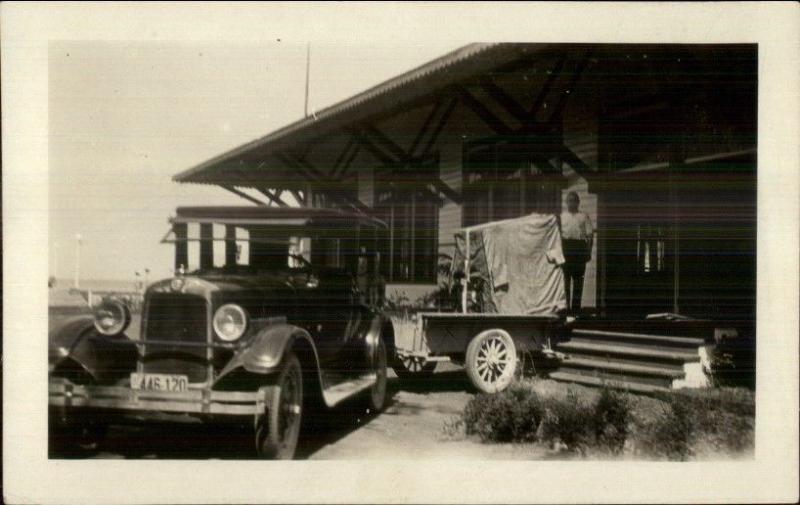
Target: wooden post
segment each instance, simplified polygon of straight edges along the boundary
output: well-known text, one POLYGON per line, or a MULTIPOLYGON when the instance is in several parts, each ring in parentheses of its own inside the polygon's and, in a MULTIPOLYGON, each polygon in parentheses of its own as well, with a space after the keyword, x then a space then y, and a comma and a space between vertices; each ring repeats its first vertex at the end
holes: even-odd
POLYGON ((464 314, 468 313, 468 291, 470 260, 470 230, 465 228, 465 242, 464 265, 464 274, 462 296, 462 311, 464 314))
POLYGON ((183 266, 184 269, 188 267, 188 244, 187 240, 188 236, 188 225, 185 223, 173 223, 173 229, 175 237, 175 260, 174 267, 176 272, 183 266))
POLYGON ((209 269, 213 267, 213 225, 210 223, 200 223, 200 269, 209 269))
POLYGON ((675 163, 670 163, 668 170, 669 200, 670 210, 672 215, 671 234, 673 253, 673 303, 672 312, 675 314, 680 314, 679 298, 680 282, 680 255, 679 240, 678 195, 675 186, 675 179, 674 175, 675 163))
POLYGON ((232 225, 225 225, 225 266, 233 266, 237 263, 236 252, 236 227, 232 225))

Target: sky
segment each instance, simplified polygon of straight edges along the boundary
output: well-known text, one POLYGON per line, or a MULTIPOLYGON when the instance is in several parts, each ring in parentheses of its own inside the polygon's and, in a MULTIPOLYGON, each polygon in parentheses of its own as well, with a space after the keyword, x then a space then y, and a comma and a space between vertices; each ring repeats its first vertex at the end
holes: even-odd
MULTIPOLYGON (((303 117, 307 45, 300 43, 286 43, 278 39, 268 43, 152 42, 51 42, 49 50, 49 273, 63 279, 73 279, 77 265, 77 235, 81 235, 80 258, 80 279, 129 280, 147 267, 151 279, 171 276, 173 246, 158 243, 169 228, 167 220, 178 205, 248 204, 244 200, 218 187, 171 182, 172 175, 303 117)), ((310 48, 309 113, 320 109, 459 47, 451 43, 432 44, 429 40, 423 45, 362 44, 358 45, 312 43, 310 48)))

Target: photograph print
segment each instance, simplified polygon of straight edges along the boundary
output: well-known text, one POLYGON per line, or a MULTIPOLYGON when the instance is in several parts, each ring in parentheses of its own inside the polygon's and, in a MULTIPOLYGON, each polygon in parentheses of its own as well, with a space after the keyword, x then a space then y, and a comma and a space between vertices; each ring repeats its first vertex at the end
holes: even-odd
POLYGON ((442 43, 412 46, 282 43, 269 45, 52 40, 49 47, 49 291, 48 458, 365 460, 378 459, 717 461, 754 458, 755 419, 758 44, 442 43))

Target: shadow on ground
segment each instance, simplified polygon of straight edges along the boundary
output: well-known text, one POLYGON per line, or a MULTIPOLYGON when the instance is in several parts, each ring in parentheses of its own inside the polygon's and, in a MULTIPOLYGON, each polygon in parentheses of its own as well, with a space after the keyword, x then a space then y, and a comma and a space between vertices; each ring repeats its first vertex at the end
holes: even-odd
POLYGON ((396 380, 396 387, 401 391, 420 394, 448 392, 474 392, 474 388, 469 381, 465 373, 462 369, 455 369, 446 371, 438 372, 431 376, 417 379, 413 378, 404 379, 402 382, 396 380))
MULTIPOLYGON (((110 426, 106 437, 98 452, 71 454, 50 452, 50 458, 169 459, 256 459, 253 424, 229 424, 217 425, 196 423, 181 425, 172 424, 116 425, 110 426)), ((344 402, 333 409, 316 408, 304 418, 300 440, 296 456, 297 459, 306 459, 325 446, 332 444, 356 430, 368 424, 379 414, 368 409, 367 395, 360 395, 344 402)), ((388 383, 386 410, 396 409, 394 396, 399 390, 399 381, 391 378, 388 383)))

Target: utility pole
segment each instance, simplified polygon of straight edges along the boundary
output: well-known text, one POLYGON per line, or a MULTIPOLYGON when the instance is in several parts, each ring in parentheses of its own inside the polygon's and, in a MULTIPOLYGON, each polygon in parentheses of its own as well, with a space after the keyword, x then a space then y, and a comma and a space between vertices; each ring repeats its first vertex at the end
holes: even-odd
POLYGON ((59 246, 58 242, 54 242, 54 253, 53 264, 52 275, 54 279, 58 279, 58 264, 59 246))
POLYGON ((304 118, 308 118, 308 110, 309 88, 310 62, 310 41, 307 45, 307 54, 306 69, 305 92, 304 114, 304 118))
POLYGON ((82 240, 82 235, 79 233, 75 235, 76 243, 76 261, 75 272, 74 285, 75 289, 79 289, 80 269, 80 255, 82 240))

